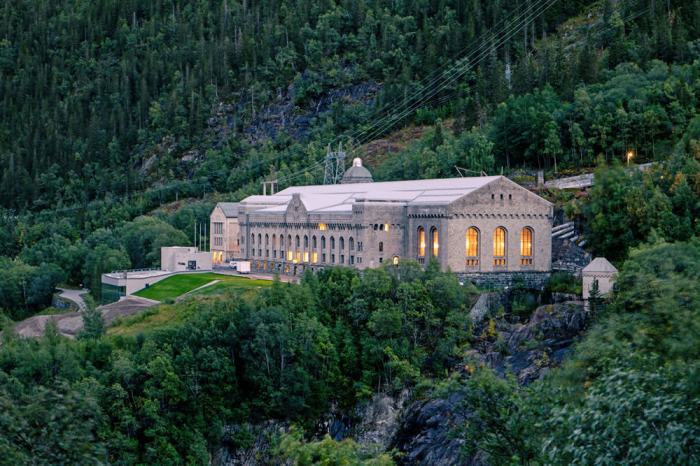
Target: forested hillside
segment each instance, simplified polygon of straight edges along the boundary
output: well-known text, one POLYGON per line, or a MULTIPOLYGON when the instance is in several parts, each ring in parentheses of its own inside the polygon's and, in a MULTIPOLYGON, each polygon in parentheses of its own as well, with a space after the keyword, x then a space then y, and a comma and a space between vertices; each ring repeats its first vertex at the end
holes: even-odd
MULTIPOLYGON (((650 59, 684 63, 697 56, 698 0, 574 2, 519 1, 515 2, 459 1, 356 2, 312 1, 258 2, 210 1, 99 2, 22 0, 3 4, 0 26, 0 122, 1 204, 6 207, 34 209, 79 204, 109 196, 126 196, 149 187, 153 181, 167 182, 193 176, 192 171, 182 169, 178 159, 192 147, 206 147, 205 132, 208 121, 220 102, 234 105, 228 123, 233 130, 225 145, 207 154, 205 167, 196 171, 197 192, 234 191, 260 176, 313 160, 334 136, 362 128, 388 103, 399 102, 428 87, 429 79, 475 49, 483 52, 479 65, 420 105, 418 118, 433 111, 460 119, 461 127, 484 126, 498 105, 512 94, 520 95, 549 84, 553 91, 543 97, 546 112, 572 98, 580 85, 609 79, 607 71, 628 60, 647 70, 650 59), (292 85, 294 103, 302 112, 306 103, 325 92, 359 82, 379 82, 382 90, 372 107, 341 105, 314 121, 305 141, 290 140, 282 134, 265 144, 250 146, 241 135, 257 113, 292 85), (142 163, 154 154, 161 155, 152 174, 141 172, 142 163), (503 44, 494 33, 507 24, 516 32, 503 44), (247 168, 244 177, 222 182, 237 167, 247 168), (574 18, 559 36, 551 36, 570 18, 574 18), (520 29, 513 29, 524 18, 533 19, 520 29)), ((609 135, 619 132, 612 121, 568 127, 563 120, 544 125, 549 153, 585 150, 581 139, 600 138, 591 148, 593 158, 601 148, 607 150, 609 135)), ((531 149, 495 134, 497 166, 517 164, 532 156, 531 149)), ((645 140, 664 132, 664 116, 652 108, 645 140)), ((405 124, 414 117, 408 113, 398 124, 405 124)), ((634 122, 627 125, 629 134, 635 133, 634 122)))

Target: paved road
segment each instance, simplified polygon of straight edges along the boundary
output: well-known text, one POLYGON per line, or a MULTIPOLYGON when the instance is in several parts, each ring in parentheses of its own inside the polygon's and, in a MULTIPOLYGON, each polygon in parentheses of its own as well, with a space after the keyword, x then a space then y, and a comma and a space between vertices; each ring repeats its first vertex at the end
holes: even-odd
POLYGON ((90 292, 86 289, 77 290, 73 289, 57 288, 60 292, 59 296, 63 298, 67 299, 75 303, 78 307, 79 311, 84 311, 87 307, 85 302, 81 296, 90 292))

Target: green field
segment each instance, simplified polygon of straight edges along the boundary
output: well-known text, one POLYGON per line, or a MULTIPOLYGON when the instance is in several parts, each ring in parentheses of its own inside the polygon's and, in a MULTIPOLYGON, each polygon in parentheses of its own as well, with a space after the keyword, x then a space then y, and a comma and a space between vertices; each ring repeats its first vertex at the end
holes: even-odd
POLYGON ((201 290, 201 294, 211 294, 230 289, 240 289, 245 290, 270 285, 272 281, 251 279, 244 277, 227 275, 212 273, 194 273, 190 274, 182 274, 169 277, 155 284, 136 293, 134 295, 159 301, 165 301, 169 299, 174 299, 200 287, 207 284, 219 280, 216 284, 201 290))

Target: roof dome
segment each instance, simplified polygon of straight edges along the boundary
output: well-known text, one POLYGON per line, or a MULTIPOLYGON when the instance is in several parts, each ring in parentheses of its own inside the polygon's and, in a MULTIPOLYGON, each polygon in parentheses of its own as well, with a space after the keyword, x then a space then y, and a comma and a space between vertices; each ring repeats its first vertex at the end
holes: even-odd
POLYGON ((364 183, 373 182, 372 176, 368 169, 364 168, 362 164, 362 160, 359 158, 354 158, 353 163, 351 167, 347 169, 341 181, 342 184, 359 183, 364 183))

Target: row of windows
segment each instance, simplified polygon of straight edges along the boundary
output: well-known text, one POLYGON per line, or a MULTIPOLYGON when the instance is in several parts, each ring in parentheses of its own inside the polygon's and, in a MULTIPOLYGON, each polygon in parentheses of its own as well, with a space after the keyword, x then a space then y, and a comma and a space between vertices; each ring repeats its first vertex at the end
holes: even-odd
POLYGON ((223 223, 221 222, 214 222, 213 225, 213 234, 218 235, 224 234, 223 233, 223 223))
MULTIPOLYGON (((319 264, 319 257, 321 263, 326 263, 328 255, 325 252, 320 254, 318 252, 298 251, 294 251, 290 250, 286 251, 286 256, 284 250, 280 250, 279 259, 285 259, 290 262, 297 263, 308 263, 319 264)), ((263 249, 252 249, 252 256, 263 257, 263 249)), ((338 264, 345 264, 346 257, 343 253, 338 256, 339 260, 338 264)), ((356 259, 354 255, 350 255, 348 258, 348 264, 353 265, 356 259)), ((336 262, 336 254, 330 254, 330 263, 335 264, 336 262)), ((264 254, 264 258, 270 258, 270 249, 265 249, 264 254)), ((277 259, 277 250, 272 250, 272 259, 277 259)), ((357 256, 357 263, 362 263, 362 258, 357 256)))
MULTIPOLYGON (((499 266, 506 266, 507 237, 507 230, 503 227, 499 227, 494 231, 493 238, 493 249, 494 265, 499 266)), ((468 266, 478 266, 480 253, 479 248, 479 238, 480 234, 478 229, 474 227, 470 227, 466 233, 466 254, 468 266)), ((533 262, 533 230, 529 227, 524 227, 521 231, 520 242, 521 265, 531 265, 533 262)), ((423 227, 419 227, 417 233, 417 250, 419 258, 425 258, 427 246, 426 232, 423 227)), ((433 257, 438 257, 439 253, 439 234, 437 228, 433 227, 430 231, 430 252, 433 257)))
MULTIPOLYGON (((302 238, 296 234, 293 244, 292 236, 288 234, 287 241, 287 246, 293 245, 298 248, 302 246, 302 238)), ((349 251, 354 251, 356 246, 355 239, 351 237, 347 239, 349 251)), ((311 247, 316 250, 318 247, 317 237, 315 235, 311 237, 311 247)), ((345 238, 341 236, 338 240, 340 250, 345 250, 345 238)), ((273 234, 271 238, 272 249, 277 248, 277 235, 273 234)), ((326 236, 320 236, 320 245, 321 249, 326 249, 326 236)), ((279 248, 285 247, 285 236, 279 235, 279 248)), ((303 248, 309 248, 309 237, 305 235, 303 238, 303 248)), ((330 237, 330 249, 336 249, 336 241, 335 237, 330 237)), ((270 236, 266 234, 264 237, 264 246, 270 246, 270 236)), ((257 234, 257 245, 263 245, 263 238, 261 234, 257 234)), ((256 235, 251 233, 251 246, 256 245, 256 235)), ((357 250, 362 251, 363 247, 362 242, 357 241, 357 250)))
MULTIPOLYGON (((507 253, 507 230, 503 227, 499 227, 494 231, 493 238, 493 264, 496 266, 505 266, 507 253)), ((466 266, 477 266, 479 263, 479 241, 480 233, 478 229, 474 227, 470 227, 467 231, 466 236, 466 266)), ((520 245, 521 265, 533 265, 533 230, 529 227, 525 227, 521 230, 520 237, 520 245)))

